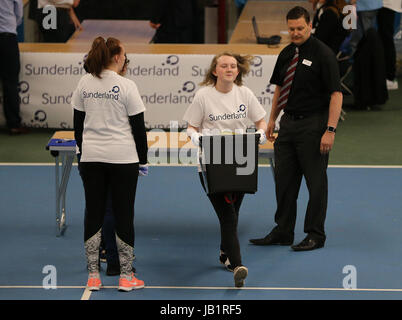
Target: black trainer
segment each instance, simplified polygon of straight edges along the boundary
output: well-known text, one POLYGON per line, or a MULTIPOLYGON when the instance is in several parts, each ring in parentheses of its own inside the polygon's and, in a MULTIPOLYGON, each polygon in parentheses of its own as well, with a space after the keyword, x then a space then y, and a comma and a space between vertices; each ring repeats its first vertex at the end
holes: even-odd
POLYGON ((221 250, 220 249, 220 254, 219 259, 220 263, 225 266, 228 271, 233 272, 234 270, 234 268, 230 263, 229 259, 225 253, 221 250))

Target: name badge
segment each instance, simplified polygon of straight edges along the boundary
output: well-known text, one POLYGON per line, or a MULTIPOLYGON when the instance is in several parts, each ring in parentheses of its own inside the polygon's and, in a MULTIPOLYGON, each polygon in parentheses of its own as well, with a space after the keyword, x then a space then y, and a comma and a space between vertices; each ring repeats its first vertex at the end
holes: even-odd
POLYGON ((303 59, 302 64, 309 66, 311 66, 312 62, 312 61, 305 59, 303 59))

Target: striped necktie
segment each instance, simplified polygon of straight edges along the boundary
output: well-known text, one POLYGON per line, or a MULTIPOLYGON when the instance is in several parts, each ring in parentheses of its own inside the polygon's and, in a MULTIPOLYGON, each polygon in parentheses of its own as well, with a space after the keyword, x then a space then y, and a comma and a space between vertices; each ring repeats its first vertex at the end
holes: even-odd
POLYGON ((299 57, 299 49, 300 48, 296 47, 296 51, 294 56, 286 72, 286 75, 282 86, 280 92, 277 108, 281 111, 286 106, 291 87, 295 73, 295 72, 299 57))

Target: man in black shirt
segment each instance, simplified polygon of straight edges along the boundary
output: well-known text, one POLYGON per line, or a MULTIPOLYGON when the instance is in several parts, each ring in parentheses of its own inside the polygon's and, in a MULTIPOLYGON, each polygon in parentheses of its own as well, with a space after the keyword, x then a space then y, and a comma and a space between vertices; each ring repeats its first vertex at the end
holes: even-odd
POLYGON ((311 24, 308 12, 303 7, 295 7, 289 11, 286 18, 292 43, 283 49, 278 57, 270 82, 276 85, 267 132, 267 136, 270 141, 275 141, 273 133, 276 119, 283 108, 284 113, 281 119, 279 132, 274 145, 275 155, 275 176, 277 207, 275 217, 276 227, 263 239, 251 239, 250 242, 257 245, 292 245, 294 237, 294 229, 296 220, 297 200, 302 179, 304 175, 309 193, 309 200, 305 218, 304 231, 308 235, 302 242, 291 247, 296 251, 313 250, 324 246, 326 238, 324 227, 324 223, 326 215, 328 191, 327 178, 328 154, 333 146, 336 128, 342 107, 342 97, 338 67, 335 55, 329 47, 319 40, 311 36, 311 24))

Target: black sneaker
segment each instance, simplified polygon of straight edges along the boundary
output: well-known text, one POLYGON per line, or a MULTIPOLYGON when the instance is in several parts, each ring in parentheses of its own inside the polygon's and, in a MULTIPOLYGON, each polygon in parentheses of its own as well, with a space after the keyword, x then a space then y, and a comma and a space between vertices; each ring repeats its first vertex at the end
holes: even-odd
POLYGON ((225 253, 221 250, 220 249, 220 254, 219 259, 220 263, 225 266, 228 271, 233 272, 234 270, 233 266, 230 263, 229 259, 225 253))

